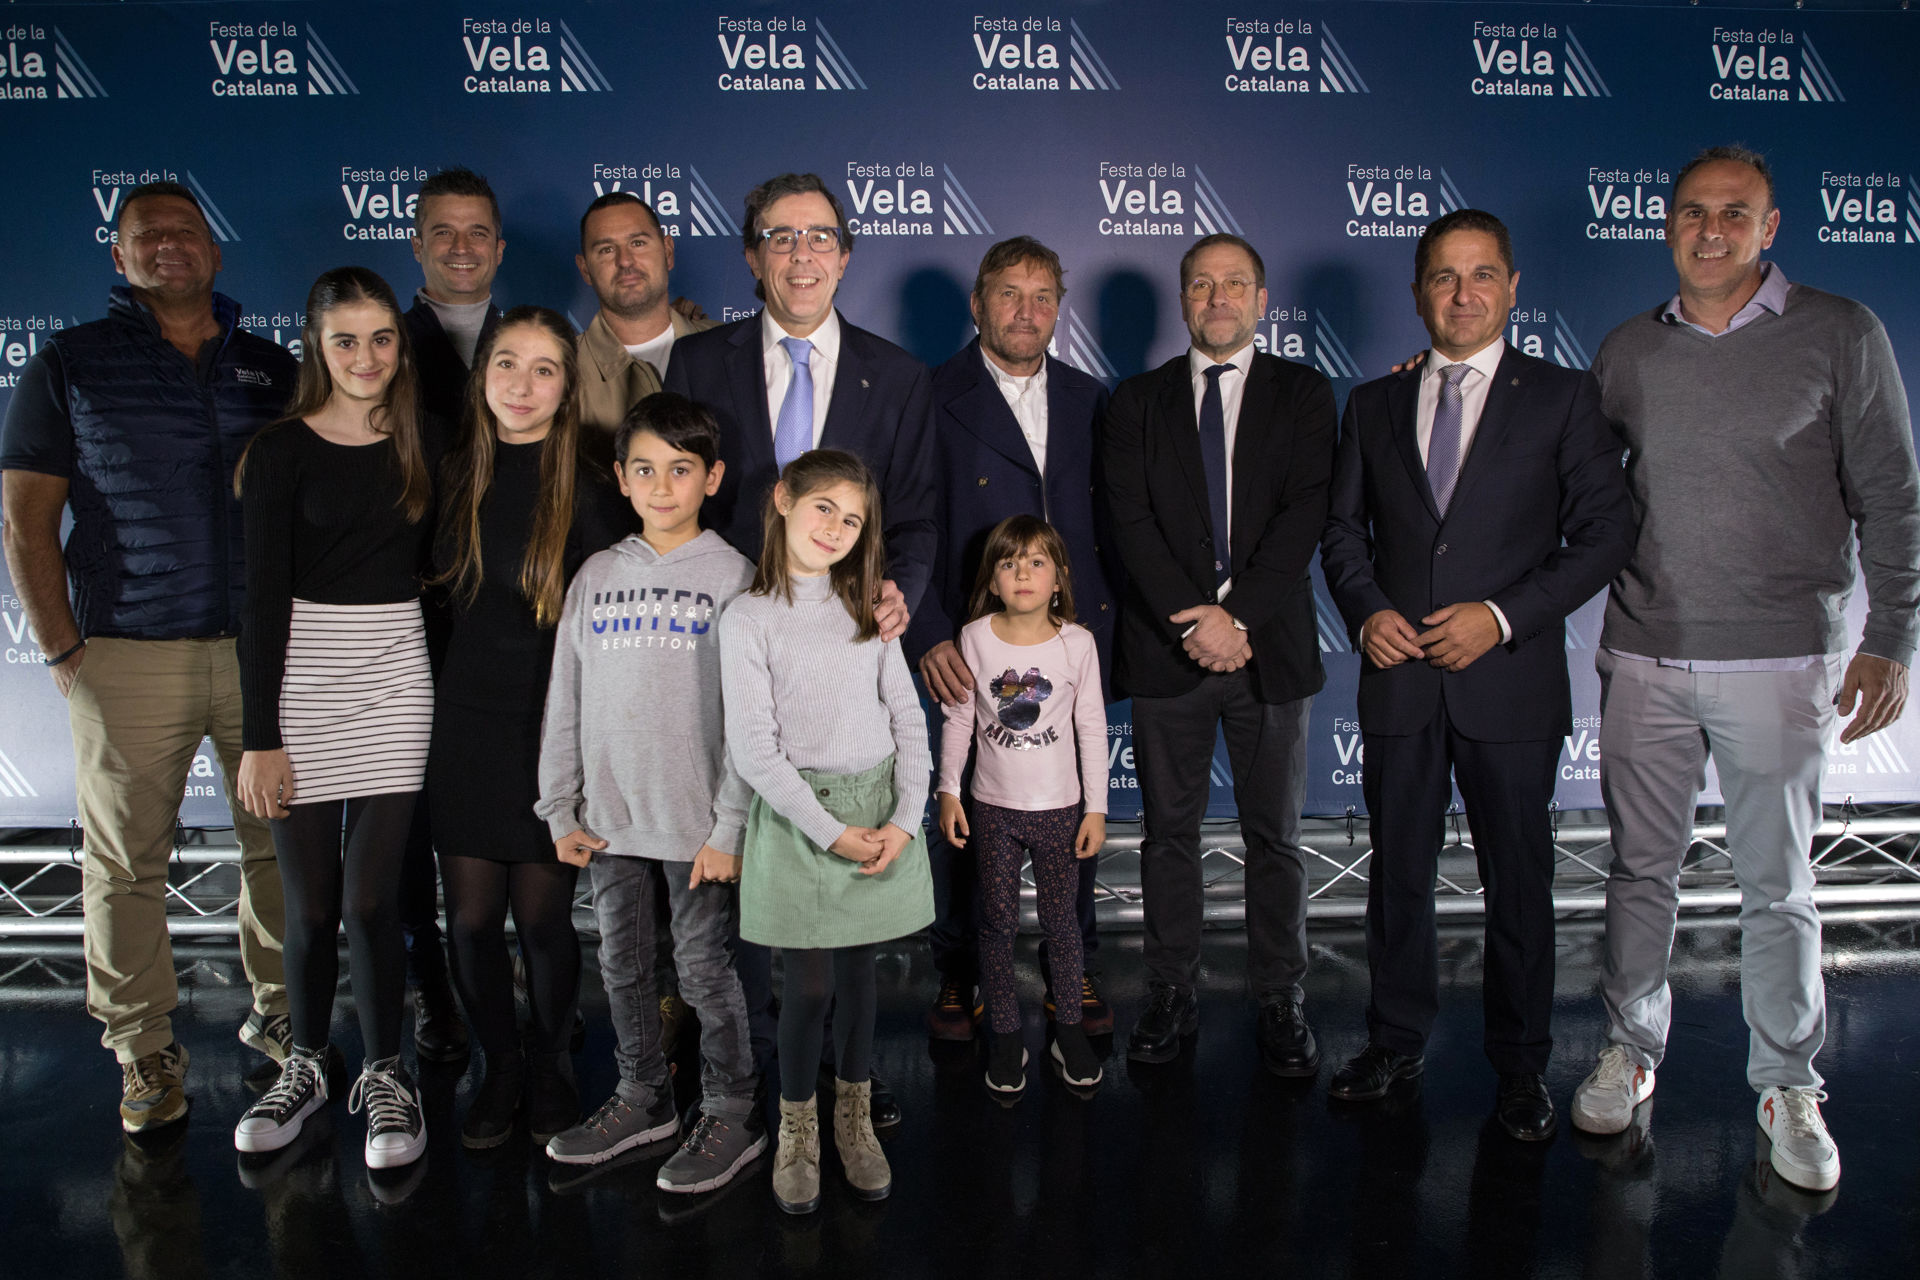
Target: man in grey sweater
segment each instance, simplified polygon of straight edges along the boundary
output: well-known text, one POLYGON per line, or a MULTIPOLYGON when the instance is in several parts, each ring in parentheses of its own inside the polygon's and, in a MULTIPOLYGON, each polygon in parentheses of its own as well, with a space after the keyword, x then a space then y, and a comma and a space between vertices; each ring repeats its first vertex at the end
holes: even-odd
POLYGON ((1672 1014, 1666 971, 1674 932, 1678 877, 1708 756, 1717 767, 1729 828, 1728 849, 1742 894, 1742 1007, 1751 1032, 1748 1069, 1776 1171, 1790 1183, 1822 1191, 1837 1184, 1840 1160, 1819 1112, 1822 1079, 1812 1066, 1826 1029, 1810 845, 1821 811, 1826 742, 1839 717, 1851 715, 1840 739, 1854 742, 1891 724, 1905 707, 1920 591, 1920 494, 1906 397, 1886 332, 1862 304, 1787 281, 1777 264, 1761 262, 1781 219, 1765 159, 1741 148, 1714 147, 1680 170, 1666 228, 1680 282, 1674 299, 1615 328, 1594 362, 1606 412, 1628 443, 1627 474, 1639 524, 1637 552, 1611 588, 1598 663, 1603 689, 1602 786, 1613 837, 1602 983, 1611 1041, 1574 1097, 1573 1121, 1588 1132, 1621 1132, 1653 1089, 1672 1014), (1855 581, 1855 535, 1869 600, 1864 640, 1847 663, 1844 609, 1855 581))

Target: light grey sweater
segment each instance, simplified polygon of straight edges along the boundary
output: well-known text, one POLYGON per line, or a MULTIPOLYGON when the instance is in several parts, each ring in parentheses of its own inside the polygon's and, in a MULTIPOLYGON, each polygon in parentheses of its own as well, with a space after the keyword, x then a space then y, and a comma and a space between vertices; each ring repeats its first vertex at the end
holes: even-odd
POLYGON ((546 704, 539 769, 540 797, 534 808, 556 840, 581 827, 609 842, 609 854, 691 862, 703 843, 727 854, 737 854, 750 795, 730 764, 724 742, 718 637, 731 623, 731 605, 752 581, 753 565, 710 530, 662 556, 636 534, 586 560, 569 589, 558 630, 546 704))
POLYGON ((897 804, 891 822, 910 834, 920 830, 932 764, 927 725, 898 641, 855 641, 855 622, 824 576, 793 579, 793 603, 771 596, 742 595, 727 611, 721 644, 727 739, 733 763, 748 786, 824 850, 848 825, 829 814, 796 770, 803 769, 846 774, 865 772, 891 755, 897 804))
POLYGON ((1781 314, 1767 313, 1717 338, 1660 319, 1660 308, 1625 321, 1606 338, 1593 365, 1607 413, 1628 443, 1627 477, 1638 520, 1637 551, 1611 587, 1601 644, 1618 651, 1660 658, 1699 660, 1764 659, 1841 652, 1847 644, 1844 610, 1856 578, 1855 533, 1869 606, 1861 652, 1911 664, 1920 614, 1920 495, 1907 399, 1885 330, 1866 306, 1794 283, 1781 314))

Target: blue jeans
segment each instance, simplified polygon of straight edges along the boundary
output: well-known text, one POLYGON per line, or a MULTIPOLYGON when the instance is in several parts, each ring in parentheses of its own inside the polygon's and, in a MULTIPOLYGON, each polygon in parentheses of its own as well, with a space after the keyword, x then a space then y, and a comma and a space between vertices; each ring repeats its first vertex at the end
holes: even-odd
POLYGON ((665 861, 657 873, 651 859, 597 854, 589 865, 601 938, 599 960, 615 1035, 621 1095, 634 1105, 648 1105, 671 1089, 667 1066, 661 1050, 656 955, 656 899, 663 878, 670 912, 674 963, 683 997, 699 1012, 703 1109, 711 1115, 741 1118, 750 1112, 757 1078, 749 1040, 746 1005, 728 948, 736 912, 736 894, 731 887, 709 884, 689 889, 690 863, 665 861))

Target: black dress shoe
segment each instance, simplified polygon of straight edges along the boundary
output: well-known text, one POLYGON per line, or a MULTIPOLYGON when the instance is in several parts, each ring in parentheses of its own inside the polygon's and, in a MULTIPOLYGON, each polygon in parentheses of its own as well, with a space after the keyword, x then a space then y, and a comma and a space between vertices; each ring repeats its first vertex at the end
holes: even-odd
POLYGON ((460 1063, 466 1060, 470 1051, 469 1033, 444 972, 436 976, 427 974, 412 992, 414 1015, 414 1038, 418 1055, 430 1061, 442 1063, 460 1063))
POLYGON ((1197 1000, 1190 988, 1156 982, 1150 984, 1147 1004, 1129 1037, 1127 1055, 1132 1060, 1149 1063, 1163 1063, 1173 1060, 1180 1052, 1182 1038, 1196 1033, 1198 1028, 1197 1000))
POLYGON ((1502 1073, 1498 1085, 1496 1115, 1501 1127, 1516 1140, 1532 1142, 1543 1141, 1552 1137, 1557 1129, 1557 1119, 1554 1107, 1542 1076, 1536 1073, 1502 1073))
POLYGON ((1257 1042, 1263 1064, 1271 1074, 1288 1078, 1301 1078, 1316 1075, 1320 1062, 1320 1051, 1300 1003, 1284 998, 1264 1003, 1257 1018, 1257 1042))
POLYGON ((1329 1094, 1336 1098, 1349 1101, 1375 1100, 1384 1097, 1396 1081, 1418 1077, 1424 1070, 1424 1056, 1401 1054, 1370 1042, 1364 1049, 1336 1072, 1329 1085, 1329 1094))

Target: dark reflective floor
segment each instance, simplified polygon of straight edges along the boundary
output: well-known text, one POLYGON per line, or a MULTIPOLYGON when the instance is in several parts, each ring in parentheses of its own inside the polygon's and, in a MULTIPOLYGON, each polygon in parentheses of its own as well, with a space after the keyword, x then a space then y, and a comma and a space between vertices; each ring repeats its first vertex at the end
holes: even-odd
MULTIPOLYGON (((332 1122, 267 1167, 239 1167, 230 1128, 253 1095, 242 1075, 263 1062, 233 1039, 249 1005, 229 949, 184 950, 180 1034, 192 1051, 190 1121, 139 1145, 122 1140, 116 1114, 118 1075, 82 1009, 77 954, 0 954, 0 1276, 748 1276, 1230 1276, 1913 1277, 1920 1273, 1920 924, 1862 920, 1828 925, 1828 1117, 1846 1168, 1838 1193, 1816 1199, 1779 1184, 1759 1161, 1737 988, 1738 934, 1723 922, 1687 927, 1676 953, 1677 1024, 1645 1131, 1598 1143, 1564 1126, 1564 1103, 1601 1043, 1591 927, 1563 925, 1554 1093, 1563 1110, 1562 1135, 1541 1147, 1516 1145, 1486 1122, 1494 1082, 1478 1050, 1478 944, 1464 936, 1443 943, 1448 986, 1425 1080, 1372 1107, 1330 1105, 1323 1084, 1278 1082, 1258 1069, 1239 981, 1244 942, 1234 931, 1208 935, 1201 1037, 1180 1062, 1143 1071, 1112 1055, 1107 1084, 1087 1102, 1035 1071, 1025 1100, 1006 1110, 986 1095, 972 1057, 930 1053, 920 1016, 933 983, 923 948, 911 944, 883 956, 880 1064, 906 1106, 905 1123, 887 1142, 897 1184, 889 1202, 859 1204, 829 1175, 821 1212, 794 1220, 773 1208, 764 1163, 735 1187, 691 1202, 653 1189, 660 1149, 571 1185, 522 1144, 476 1156, 458 1146, 457 1125, 473 1075, 428 1074, 430 1153, 415 1176, 372 1185, 361 1158, 362 1125, 336 1105, 332 1122)), ((1359 1047, 1366 969, 1356 934, 1317 932, 1309 1006, 1330 1060, 1359 1047)), ((612 1087, 610 1043, 596 974, 589 970, 583 1087, 591 1103, 612 1087)), ((1138 1003, 1138 935, 1117 935, 1099 958, 1125 1030, 1138 1003)), ((1043 1029, 1030 1018, 1029 1045, 1040 1062, 1043 1029)), ((345 1010, 335 1027, 354 1056, 345 1010)))

